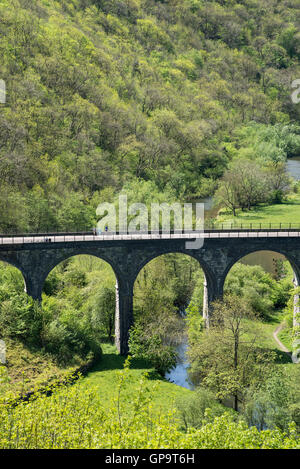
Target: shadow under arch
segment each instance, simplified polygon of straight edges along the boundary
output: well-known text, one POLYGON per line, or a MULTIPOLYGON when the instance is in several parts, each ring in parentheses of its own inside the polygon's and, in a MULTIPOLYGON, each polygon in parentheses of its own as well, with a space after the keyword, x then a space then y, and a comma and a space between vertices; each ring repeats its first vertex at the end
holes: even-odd
POLYGON ((250 254, 261 252, 268 252, 276 254, 280 254, 285 257, 285 258, 290 264, 294 273, 295 281, 297 285, 299 285, 300 279, 300 270, 297 265, 297 261, 288 253, 283 249, 277 249, 275 250, 271 248, 269 249, 252 249, 246 250, 241 254, 238 255, 230 261, 225 270, 221 279, 222 289, 223 291, 226 280, 228 274, 234 265, 238 263, 243 259, 250 254))

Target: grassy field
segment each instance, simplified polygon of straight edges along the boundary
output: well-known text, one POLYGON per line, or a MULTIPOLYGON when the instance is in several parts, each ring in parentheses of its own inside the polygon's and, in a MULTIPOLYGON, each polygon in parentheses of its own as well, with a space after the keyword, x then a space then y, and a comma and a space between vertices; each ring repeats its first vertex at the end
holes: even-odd
MULTIPOLYGON (((84 378, 77 383, 80 395, 88 394, 89 389, 95 390, 104 409, 110 412, 118 412, 122 419, 130 417, 134 411, 134 403, 139 395, 141 389, 149 391, 150 401, 149 413, 160 417, 170 413, 172 422, 180 421, 180 415, 176 410, 176 404, 178 400, 185 401, 191 397, 193 391, 181 387, 169 382, 156 373, 154 369, 146 362, 142 360, 131 359, 130 366, 127 376, 120 389, 120 377, 124 376, 124 368, 125 358, 119 355, 114 345, 102 344, 103 354, 101 359, 84 378), (142 379, 146 373, 146 379, 142 379)), ((294 373, 297 378, 295 365, 290 360, 287 354, 278 350, 278 346, 273 338, 273 332, 283 319, 283 313, 274 315, 269 322, 260 323, 259 344, 267 349, 276 351, 278 366, 285 368, 292 380, 294 373)), ((42 371, 43 367, 54 372, 50 365, 35 362, 34 366, 42 371)))
MULTIPOLYGON (((146 386, 153 395, 152 403, 154 410, 158 411, 167 412, 173 409, 177 399, 188 397, 193 391, 181 387, 169 382, 161 377, 145 362, 141 360, 132 360, 129 372, 129 378, 125 387, 122 391, 122 404, 124 409, 129 408, 132 401, 138 390, 138 385, 144 373, 148 373, 148 378, 146 381, 146 386)), ((117 399, 118 393, 118 385, 119 375, 124 366, 125 359, 117 354, 115 347, 111 345, 103 345, 103 356, 101 360, 89 373, 82 381, 81 384, 83 391, 93 387, 97 387, 103 405, 108 408, 111 404, 113 398, 117 399)), ((258 343, 265 348, 277 352, 277 362, 280 367, 282 365, 292 370, 293 365, 289 356, 285 353, 279 350, 278 346, 273 337, 273 333, 279 324, 283 323, 284 317, 284 312, 276 312, 268 322, 259 322, 259 330, 258 343)), ((288 343, 284 344, 289 347, 288 343)))
POLYGON ((237 210, 237 215, 235 218, 230 211, 225 209, 220 209, 217 219, 217 223, 232 223, 234 226, 243 224, 248 225, 252 224, 256 226, 261 223, 264 227, 271 223, 277 226, 281 223, 284 228, 290 223, 294 225, 297 224, 300 226, 300 194, 291 194, 284 203, 271 205, 261 205, 248 211, 237 210))
MULTIPOLYGON (((278 363, 290 363, 290 359, 287 354, 281 351, 273 336, 273 334, 279 325, 284 322, 285 313, 280 311, 279 312, 275 311, 268 321, 256 321, 253 325, 258 332, 257 339, 256 343, 264 348, 269 350, 276 351, 277 355, 277 359, 278 363)), ((279 340, 291 351, 291 341, 289 337, 287 329, 283 329, 278 336, 279 340)))
MULTIPOLYGON (((162 410, 164 413, 170 411, 174 406, 176 399, 186 396, 193 392, 169 382, 156 373, 145 361, 132 359, 130 366, 129 375, 122 393, 122 402, 126 409, 126 404, 130 405, 134 396, 138 391, 138 386, 144 374, 148 374, 146 384, 150 392, 153 392, 153 400, 152 405, 157 411, 162 410)), ((115 347, 104 343, 103 347, 103 355, 101 360, 89 373, 81 383, 83 389, 87 389, 96 386, 99 391, 103 405, 109 407, 112 399, 118 397, 118 385, 120 372, 124 366, 125 358, 118 355, 115 347)))
POLYGON ((258 341, 260 345, 266 348, 274 350, 278 350, 278 346, 276 342, 273 337, 273 333, 283 320, 284 316, 282 312, 276 312, 270 319, 267 323, 266 321, 260 322, 256 322, 256 326, 258 326, 259 332, 259 336, 258 341))
MULTIPOLYGON (((9 378, 9 382, 0 382, 0 393, 2 398, 20 395, 34 388, 49 384, 57 379, 61 379, 78 367, 59 368, 49 356, 31 352, 22 345, 16 341, 7 341, 7 367, 9 378)), ((161 377, 149 364, 142 360, 131 359, 129 372, 122 387, 121 396, 122 409, 126 414, 126 409, 132 408, 132 403, 139 391, 139 387, 144 375, 147 374, 145 384, 152 397, 152 405, 155 413, 167 413, 173 410, 177 399, 190 395, 192 391, 169 382, 161 377)), ((118 385, 121 372, 124 368, 125 358, 119 355, 114 345, 102 344, 103 354, 102 358, 80 382, 82 393, 93 387, 97 389, 104 407, 110 408, 114 399, 118 399, 118 385)))

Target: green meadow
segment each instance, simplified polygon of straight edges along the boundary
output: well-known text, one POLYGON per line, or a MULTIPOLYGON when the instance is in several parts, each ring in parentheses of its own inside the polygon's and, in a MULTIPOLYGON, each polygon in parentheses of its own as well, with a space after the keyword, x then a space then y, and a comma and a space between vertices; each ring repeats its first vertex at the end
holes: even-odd
MULTIPOLYGON (((131 359, 130 366, 125 384, 122 390, 122 394, 121 399, 125 408, 131 404, 136 395, 137 389, 137 385, 145 374, 148 376, 146 381, 148 390, 153 393, 153 400, 152 405, 156 411, 161 411, 165 413, 172 410, 174 408, 176 400, 192 393, 192 391, 169 382, 161 377, 146 361, 139 359, 131 359)), ((108 344, 102 344, 103 353, 102 358, 94 367, 81 383, 83 390, 96 387, 101 398, 102 403, 105 408, 109 409, 112 399, 118 399, 118 385, 120 374, 124 368, 125 358, 117 354, 115 346, 108 344)))
POLYGON ((231 212, 225 209, 221 209, 218 214, 217 221, 218 223, 231 224, 234 226, 239 226, 243 224, 248 227, 251 223, 254 227, 258 227, 260 223, 264 227, 268 227, 270 224, 274 226, 286 228, 290 224, 295 227, 298 224, 300 228, 300 194, 290 194, 283 203, 271 205, 260 205, 248 211, 237 210, 237 215, 234 217, 231 212))

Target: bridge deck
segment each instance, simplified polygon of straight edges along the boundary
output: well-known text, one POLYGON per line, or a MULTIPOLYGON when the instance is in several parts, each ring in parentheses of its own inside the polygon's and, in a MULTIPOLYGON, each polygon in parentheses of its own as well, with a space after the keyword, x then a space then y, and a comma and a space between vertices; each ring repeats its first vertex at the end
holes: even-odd
POLYGON ((300 237, 300 231, 292 230, 280 230, 260 231, 262 230, 225 231, 216 231, 184 233, 134 234, 111 234, 107 233, 99 235, 87 234, 60 234, 12 236, 0 236, 0 245, 24 244, 31 243, 42 243, 49 242, 54 243, 75 242, 115 241, 125 240, 123 241, 140 240, 162 240, 185 239, 185 240, 198 238, 211 239, 222 238, 220 239, 237 238, 281 238, 300 237))

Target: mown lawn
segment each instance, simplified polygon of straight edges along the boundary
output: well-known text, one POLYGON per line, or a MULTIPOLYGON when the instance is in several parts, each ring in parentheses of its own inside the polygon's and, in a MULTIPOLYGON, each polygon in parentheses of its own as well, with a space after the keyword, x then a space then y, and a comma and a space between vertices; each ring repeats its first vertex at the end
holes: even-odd
POLYGON ((248 211, 237 210, 237 216, 234 217, 230 211, 225 209, 220 210, 216 221, 219 223, 233 224, 233 226, 244 224, 248 226, 252 223, 256 228, 260 223, 267 228, 269 222, 279 227, 282 223, 282 227, 287 227, 290 223, 294 226, 298 224, 300 228, 300 194, 291 194, 284 203, 271 205, 261 205, 248 211))

